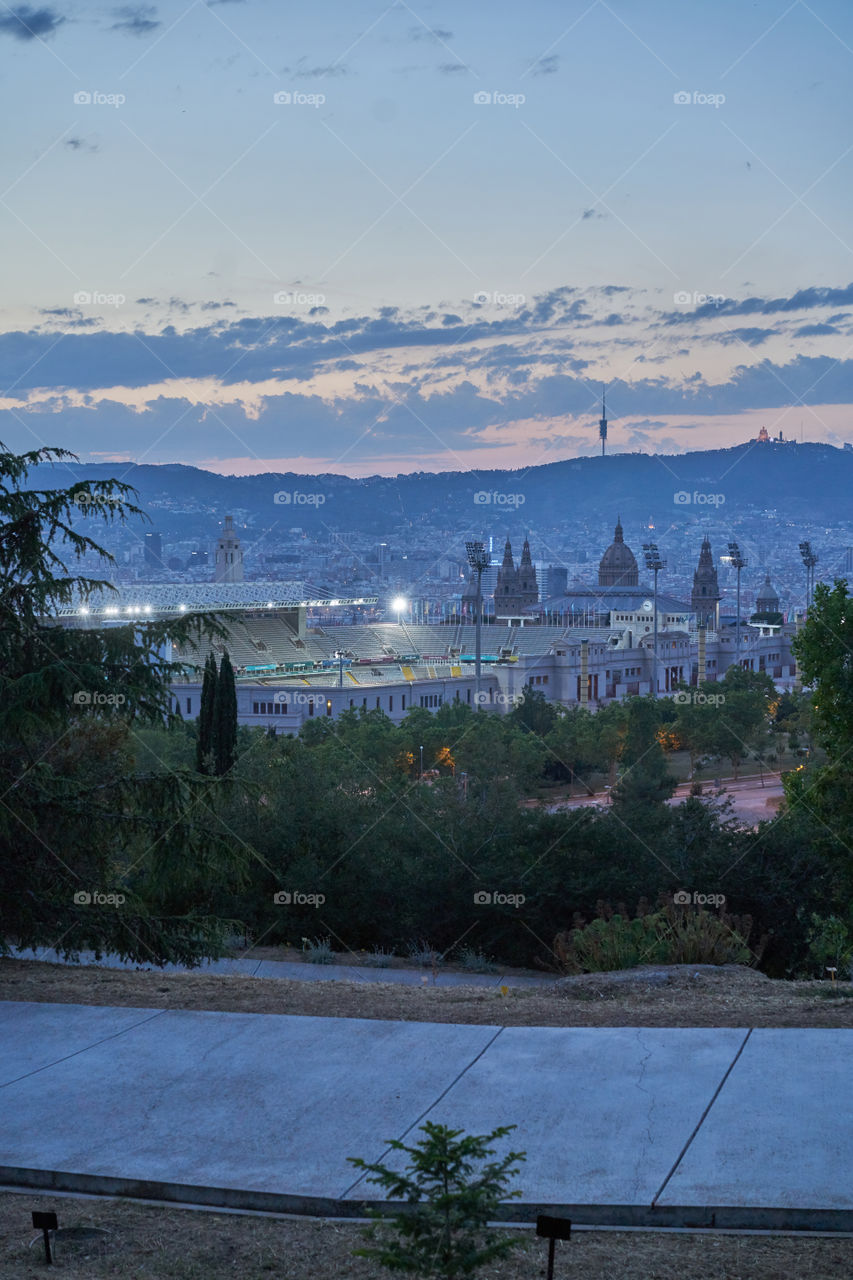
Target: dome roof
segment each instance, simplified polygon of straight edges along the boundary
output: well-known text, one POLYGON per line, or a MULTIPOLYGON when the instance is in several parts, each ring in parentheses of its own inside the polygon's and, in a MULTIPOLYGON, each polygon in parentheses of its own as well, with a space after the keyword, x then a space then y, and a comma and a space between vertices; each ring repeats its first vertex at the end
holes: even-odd
POLYGON ((765 576, 765 581, 761 589, 756 598, 756 606, 758 612, 777 612, 779 605, 779 598, 770 581, 769 573, 765 576))
POLYGON ((636 586, 638 582, 638 568, 636 560, 630 549, 624 542, 623 530, 621 520, 617 517, 614 540, 605 552, 600 562, 598 579, 600 586, 636 586))

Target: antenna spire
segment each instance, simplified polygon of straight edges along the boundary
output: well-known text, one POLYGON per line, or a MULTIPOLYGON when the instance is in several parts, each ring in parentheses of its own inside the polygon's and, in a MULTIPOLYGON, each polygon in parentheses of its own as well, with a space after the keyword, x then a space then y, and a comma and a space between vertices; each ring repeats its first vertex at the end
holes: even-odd
POLYGON ((605 450, 607 435, 607 431, 606 406, 605 402, 606 394, 606 384, 602 383, 602 416, 599 422, 599 434, 601 442, 601 455, 605 457, 605 450))

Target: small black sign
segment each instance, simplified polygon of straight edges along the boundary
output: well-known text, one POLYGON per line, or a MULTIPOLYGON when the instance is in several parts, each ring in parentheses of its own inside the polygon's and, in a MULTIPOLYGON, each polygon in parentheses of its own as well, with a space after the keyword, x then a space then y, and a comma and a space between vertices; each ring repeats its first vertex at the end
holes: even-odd
POLYGON ((552 1239, 569 1240, 571 1236, 571 1220, 567 1218, 555 1217, 544 1215, 537 1216, 536 1234, 541 1237, 552 1239))

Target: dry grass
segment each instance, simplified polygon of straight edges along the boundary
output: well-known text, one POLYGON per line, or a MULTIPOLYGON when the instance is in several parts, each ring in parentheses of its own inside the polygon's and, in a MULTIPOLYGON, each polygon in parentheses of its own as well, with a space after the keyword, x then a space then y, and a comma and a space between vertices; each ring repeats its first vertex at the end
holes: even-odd
POLYGON ((37 962, 0 959, 0 998, 7 1000, 197 1010, 248 1012, 514 1026, 853 1027, 853 989, 839 984, 834 994, 828 982, 776 982, 753 970, 731 966, 712 972, 679 965, 667 971, 664 984, 647 972, 586 975, 566 979, 545 990, 510 990, 505 997, 496 989, 469 987, 443 988, 430 985, 357 984, 338 981, 305 982, 276 979, 68 967, 37 962))
MULTIPOLYGON (((39 1280, 50 1273, 45 1265, 40 1236, 30 1226, 31 1209, 56 1209, 60 1227, 87 1226, 109 1231, 105 1247, 88 1252, 83 1247, 66 1248, 51 1272, 68 1280, 275 1280, 390 1280, 391 1273, 351 1254, 361 1241, 359 1225, 321 1220, 264 1218, 140 1205, 119 1201, 62 1198, 28 1193, 0 1195, 0 1280, 39 1280)), ((777 1280, 832 1280, 853 1275, 853 1240, 841 1239, 613 1232, 576 1232, 571 1242, 558 1246, 557 1276, 563 1280, 777 1280)), ((528 1231, 517 1233, 529 1247, 508 1261, 480 1272, 484 1280, 531 1280, 545 1274, 546 1245, 528 1231)))

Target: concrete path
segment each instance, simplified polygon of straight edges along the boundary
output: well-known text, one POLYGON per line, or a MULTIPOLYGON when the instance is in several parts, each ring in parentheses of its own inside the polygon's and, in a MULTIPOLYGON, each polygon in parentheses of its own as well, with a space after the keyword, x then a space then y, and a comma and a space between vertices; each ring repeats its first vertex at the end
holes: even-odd
POLYGON ((853 1030, 514 1028, 8 1002, 0 1005, 0 1111, 0 1182, 282 1211, 352 1214, 377 1192, 346 1162, 349 1155, 378 1161, 391 1137, 413 1142, 425 1118, 478 1132, 515 1123, 511 1146, 528 1152, 519 1183, 524 1197, 507 1211, 514 1220, 529 1218, 540 1205, 564 1206, 578 1223, 844 1228, 853 1226, 853 1152, 848 1082, 853 1030))
POLYGON ((162 967, 126 961, 115 955, 107 955, 96 961, 93 952, 81 952, 78 961, 66 961, 55 949, 39 948, 14 952, 12 958, 38 960, 53 963, 66 963, 132 970, 144 970, 162 972, 196 972, 231 975, 235 974, 263 978, 278 978, 302 981, 335 980, 364 983, 386 983, 410 985, 467 986, 494 988, 504 985, 516 988, 542 987, 552 985, 556 978, 548 975, 486 975, 438 971, 434 976, 431 970, 380 968, 341 964, 319 965, 297 961, 271 961, 248 958, 209 960, 192 970, 177 964, 168 964, 162 967))

